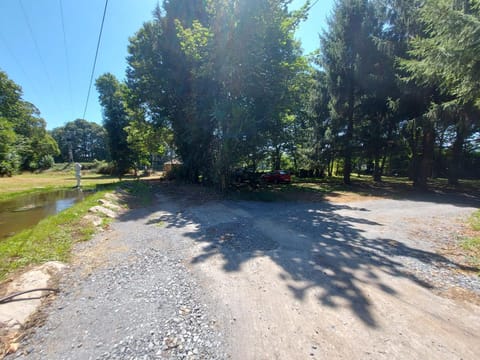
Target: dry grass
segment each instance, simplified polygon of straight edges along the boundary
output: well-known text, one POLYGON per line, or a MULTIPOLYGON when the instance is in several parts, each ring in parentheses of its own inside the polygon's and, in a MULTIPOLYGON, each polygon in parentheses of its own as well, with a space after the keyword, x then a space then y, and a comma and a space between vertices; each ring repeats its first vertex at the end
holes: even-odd
MULTIPOLYGON (((74 187, 76 184, 76 180, 74 174, 69 172, 45 172, 43 173, 25 173, 9 177, 0 178, 0 200, 19 195, 38 191, 51 190, 57 188, 65 188, 74 187)), ((118 182, 118 178, 92 173, 87 173, 82 176, 82 187, 91 187, 100 184, 108 184, 118 182)))

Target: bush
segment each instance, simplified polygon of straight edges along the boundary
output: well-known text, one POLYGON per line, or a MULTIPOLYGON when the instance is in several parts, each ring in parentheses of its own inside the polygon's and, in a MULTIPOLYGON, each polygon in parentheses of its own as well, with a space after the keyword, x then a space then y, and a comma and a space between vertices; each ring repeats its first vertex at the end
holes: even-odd
POLYGON ((41 157, 38 162, 38 169, 44 170, 53 167, 54 163, 54 159, 53 156, 49 155, 45 155, 41 157))
POLYGON ((181 165, 175 165, 168 171, 167 171, 165 175, 167 180, 185 180, 186 178, 187 177, 185 168, 181 165))
POLYGON ((99 161, 96 163, 98 163, 96 167, 96 172, 99 174, 107 175, 111 175, 115 173, 116 172, 116 168, 114 164, 110 162, 103 161, 99 161))
POLYGON ((1 161, 0 164, 0 176, 2 177, 6 176, 10 177, 14 173, 15 169, 12 164, 12 163, 5 161, 1 161))
POLYGON ((92 162, 81 162, 82 170, 96 170, 101 162, 95 160, 92 162))

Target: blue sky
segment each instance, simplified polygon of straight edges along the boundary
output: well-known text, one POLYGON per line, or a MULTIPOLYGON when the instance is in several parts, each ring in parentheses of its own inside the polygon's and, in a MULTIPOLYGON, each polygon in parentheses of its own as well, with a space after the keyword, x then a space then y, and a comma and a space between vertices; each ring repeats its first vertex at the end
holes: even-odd
MULTIPOLYGON (((31 102, 39 108, 41 115, 47 122, 47 128, 52 129, 83 116, 88 88, 105 1, 99 0, 0 0, 0 69, 6 72, 9 77, 23 88, 24 100, 31 102)), ((125 75, 128 39, 139 29, 144 22, 152 18, 151 13, 159 0, 110 0, 108 6, 94 79, 106 72, 110 72, 123 80, 125 75)), ((311 10, 309 18, 298 30, 297 37, 301 40, 306 53, 316 49, 319 43, 318 36, 325 24, 325 18, 330 12, 335 0, 319 0, 311 10)), ((96 90, 93 85, 85 118, 89 121, 101 123, 102 117, 96 90)), ((305 0, 294 0, 291 7, 296 8, 303 4, 305 0)))

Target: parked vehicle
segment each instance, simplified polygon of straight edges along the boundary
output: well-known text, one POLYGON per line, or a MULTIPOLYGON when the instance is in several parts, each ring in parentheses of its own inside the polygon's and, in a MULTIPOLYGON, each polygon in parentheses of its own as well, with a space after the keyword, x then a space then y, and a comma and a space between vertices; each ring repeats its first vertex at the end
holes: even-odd
POLYGON ((291 176, 289 172, 284 170, 276 170, 263 174, 261 177, 262 181, 270 183, 290 183, 291 181, 291 176))
POLYGON ((238 168, 240 169, 235 169, 232 174, 233 179, 235 183, 248 183, 253 185, 258 183, 260 178, 260 174, 252 170, 243 168, 238 168))

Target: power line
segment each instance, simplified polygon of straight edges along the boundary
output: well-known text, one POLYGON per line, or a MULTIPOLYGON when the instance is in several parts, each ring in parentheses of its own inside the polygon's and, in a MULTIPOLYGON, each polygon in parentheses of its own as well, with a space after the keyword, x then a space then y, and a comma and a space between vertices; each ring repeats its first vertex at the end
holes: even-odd
POLYGON ((65 28, 64 15, 62 0, 59 0, 60 11, 62 28, 65 54, 66 66, 68 82, 69 95, 70 105, 70 112, 73 118, 73 104, 72 93, 71 76, 70 72, 69 59, 67 45, 65 28))
POLYGON ((104 22, 106 16, 106 12, 108 4, 108 0, 106 0, 101 25, 98 39, 97 44, 96 52, 95 56, 91 75, 90 80, 86 102, 84 111, 82 119, 83 118, 84 120, 86 113, 87 109, 91 90, 96 64, 98 55, 101 38, 103 30, 104 22))
POLYGON ((320 0, 317 0, 315 1, 308 7, 306 12, 308 13, 319 1, 320 0))
POLYGON ((33 30, 26 12, 22 2, 22 0, 20 0, 19 3, 25 20, 31 37, 33 41, 36 51, 42 65, 51 91, 53 96, 53 88, 51 78, 47 69, 46 64, 41 55, 40 49, 38 43, 35 38, 33 30))
MULTIPOLYGON (((24 80, 21 85, 26 83, 29 79, 32 79, 32 77, 28 75, 20 60, 19 59, 15 54, 11 48, 8 43, 0 32, 0 43, 3 43, 4 46, 16 65, 17 65, 24 77, 24 80)), ((30 87, 33 93, 34 98, 39 98, 38 95, 39 94, 38 89, 33 82, 28 82, 30 83, 30 87)), ((25 87, 23 85, 22 87, 22 92, 25 87)))

